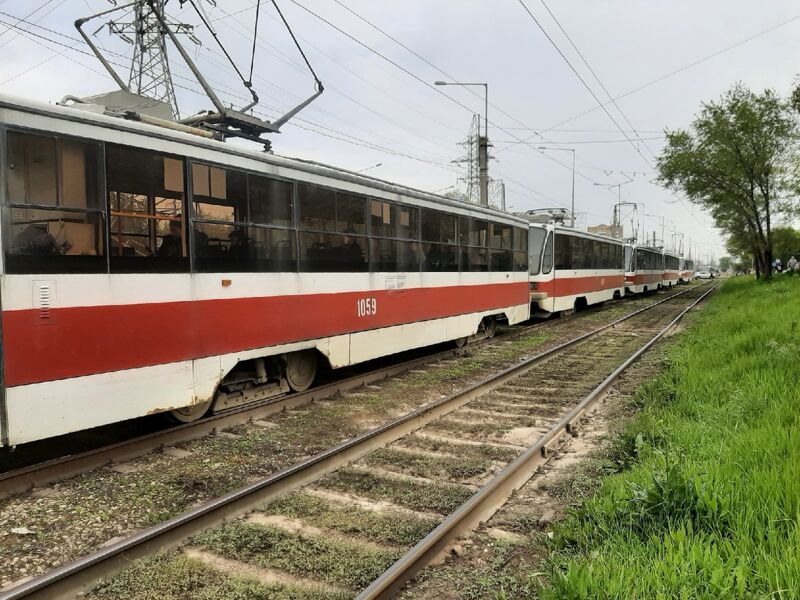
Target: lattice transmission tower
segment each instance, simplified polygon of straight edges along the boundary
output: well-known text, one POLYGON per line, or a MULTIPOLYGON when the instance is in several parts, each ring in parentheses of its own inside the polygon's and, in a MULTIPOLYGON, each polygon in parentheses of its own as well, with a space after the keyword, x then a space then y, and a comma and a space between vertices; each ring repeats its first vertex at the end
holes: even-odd
MULTIPOLYGON (((179 111, 174 90, 167 50, 166 33, 153 9, 166 17, 165 8, 166 0, 138 0, 133 7, 133 21, 129 22, 110 21, 108 25, 111 33, 117 35, 135 47, 128 82, 128 86, 131 91, 168 104, 172 107, 173 116, 178 119, 179 111)), ((174 33, 187 35, 194 43, 199 44, 199 40, 194 37, 194 26, 168 19, 169 26, 174 33)))
POLYGON ((480 193, 479 184, 479 166, 478 162, 479 140, 479 130, 480 116, 476 114, 472 119, 469 131, 466 138, 458 144, 465 149, 465 154, 452 162, 464 165, 465 172, 464 176, 458 178, 458 183, 463 186, 464 192, 464 200, 469 202, 478 203, 480 193))

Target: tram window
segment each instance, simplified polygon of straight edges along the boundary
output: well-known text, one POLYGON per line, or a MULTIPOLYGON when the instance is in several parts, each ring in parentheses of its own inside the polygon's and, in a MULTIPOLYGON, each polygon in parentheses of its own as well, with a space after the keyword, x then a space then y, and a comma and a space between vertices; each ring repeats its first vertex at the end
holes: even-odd
POLYGON ((336 222, 336 208, 335 203, 336 195, 333 190, 309 184, 300 183, 297 187, 297 195, 299 207, 301 228, 306 229, 325 231, 334 231, 336 222))
POLYGON ((515 251, 513 254, 513 270, 516 271, 524 272, 528 270, 528 257, 527 252, 515 251))
POLYGON ((15 204, 31 204, 43 206, 57 206, 57 180, 56 139, 39 136, 8 132, 8 201, 15 204))
POLYGON ((454 244, 456 241, 456 215, 429 209, 423 209, 421 217, 422 240, 428 242, 436 242, 448 244, 454 244))
POLYGON ((601 269, 606 269, 611 268, 611 255, 610 257, 611 246, 605 242, 595 241, 594 243, 597 253, 593 256, 594 260, 594 268, 601 269))
POLYGON ((98 207, 98 146, 73 140, 12 132, 7 133, 8 148, 6 173, 7 193, 9 233, 5 240, 6 272, 13 273, 106 272, 107 266, 104 251, 104 237, 103 216, 98 207))
MULTIPOLYGON (((458 271, 458 263, 457 246, 450 244, 425 243, 422 248, 423 256, 423 271, 430 272, 451 272, 458 271)), ((423 213, 423 227, 425 217, 423 213)))
POLYGON ((470 228, 468 240, 468 246, 485 247, 488 245, 489 235, 489 223, 485 221, 473 219, 470 224, 470 228))
POLYGON ((195 264, 198 272, 293 272, 297 269, 295 232, 290 230, 232 224, 194 222, 194 242, 195 264))
POLYGON ((485 272, 489 270, 489 263, 488 250, 484 248, 472 247, 461 247, 461 270, 467 272, 485 272))
POLYGON ((306 272, 363 272, 369 270, 367 238, 350 235, 304 232, 300 233, 300 270, 306 272))
POLYGON ((10 132, 8 136, 7 191, 9 205, 32 205, 46 207, 58 207, 66 209, 98 210, 97 180, 98 170, 97 146, 76 141, 10 132))
POLYGON ((554 243, 554 254, 555 270, 565 270, 572 269, 571 245, 570 242, 571 236, 556 233, 554 243))
POLYGON ((6 249, 5 266, 7 273, 49 273, 106 272, 107 267, 104 255, 102 214, 98 212, 81 212, 10 207, 10 234, 6 249))
POLYGON ((490 250, 490 271, 513 271, 513 252, 510 250, 490 250))
POLYGON ((249 220, 247 205, 247 181, 245 173, 199 164, 192 164, 192 171, 194 213, 195 218, 211 220, 245 222, 249 220))
POLYGON ((418 272, 420 268, 419 257, 419 242, 411 242, 389 239, 371 239, 372 272, 418 272))
POLYGON ((294 187, 291 182, 248 174, 248 184, 250 220, 254 223, 269 225, 276 225, 289 227, 294 224, 294 204, 293 195, 294 187))
POLYGON ((490 223, 490 247, 498 249, 512 249, 513 245, 512 241, 513 235, 513 228, 509 225, 494 223, 490 223))
POLYGON ((516 251, 527 252, 528 246, 528 230, 520 228, 514 228, 513 239, 513 249, 516 251))
POLYGON ((370 200, 370 215, 371 235, 378 237, 393 237, 393 233, 392 204, 376 200, 370 200))
POLYGON ((399 238, 406 239, 410 239, 419 240, 419 210, 418 208, 399 205, 395 205, 396 223, 395 235, 399 238))
MULTIPOLYGON (((185 222, 183 160, 136 148, 106 145, 106 177, 108 194, 111 266, 112 272, 184 272, 189 270, 185 222)), ((209 170, 208 184, 205 189, 200 183, 198 189, 211 204, 228 205, 223 199, 229 194, 223 170, 217 175, 211 175, 209 170)))
POLYGON ((342 233, 355 234, 362 235, 366 234, 366 198, 361 196, 345 193, 336 193, 336 231, 342 233))
POLYGON ((554 252, 553 248, 554 244, 554 233, 550 232, 547 237, 544 248, 545 248, 542 263, 542 274, 548 274, 552 271, 554 258, 553 256, 554 252))
POLYGON ((587 251, 584 242, 590 240, 585 240, 576 236, 566 236, 569 242, 571 259, 569 268, 574 269, 582 269, 586 268, 586 255, 587 251))
POLYGON ((542 256, 544 252, 544 244, 548 233, 546 229, 539 227, 531 227, 529 231, 529 273, 532 275, 538 275, 540 272, 540 265, 542 261, 542 256))

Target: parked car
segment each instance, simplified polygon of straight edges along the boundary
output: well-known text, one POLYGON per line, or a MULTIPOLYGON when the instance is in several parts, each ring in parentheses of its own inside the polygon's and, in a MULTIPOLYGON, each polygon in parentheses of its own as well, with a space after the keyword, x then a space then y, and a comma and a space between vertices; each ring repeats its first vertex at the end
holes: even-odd
POLYGON ((701 279, 709 279, 714 278, 714 274, 709 270, 700 270, 695 274, 696 278, 701 279))

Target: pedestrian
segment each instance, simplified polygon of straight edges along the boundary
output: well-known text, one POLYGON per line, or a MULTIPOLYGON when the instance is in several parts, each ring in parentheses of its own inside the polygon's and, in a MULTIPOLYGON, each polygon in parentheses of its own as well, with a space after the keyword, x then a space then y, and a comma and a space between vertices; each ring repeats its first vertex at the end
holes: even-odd
POLYGON ((798 262, 794 255, 792 255, 789 260, 787 264, 787 270, 789 273, 793 273, 793 272, 798 270, 798 262))

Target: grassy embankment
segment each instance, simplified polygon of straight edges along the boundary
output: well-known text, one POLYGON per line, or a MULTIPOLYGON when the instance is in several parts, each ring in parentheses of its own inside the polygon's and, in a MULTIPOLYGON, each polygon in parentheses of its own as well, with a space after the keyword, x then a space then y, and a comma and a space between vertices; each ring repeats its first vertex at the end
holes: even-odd
POLYGON ((556 527, 539 597, 566 599, 603 598, 800 598, 800 278, 781 276, 769 284, 756 284, 751 278, 731 279, 705 307, 692 330, 669 351, 669 367, 636 395, 640 410, 614 446, 615 456, 625 468, 604 480, 597 494, 556 527))

